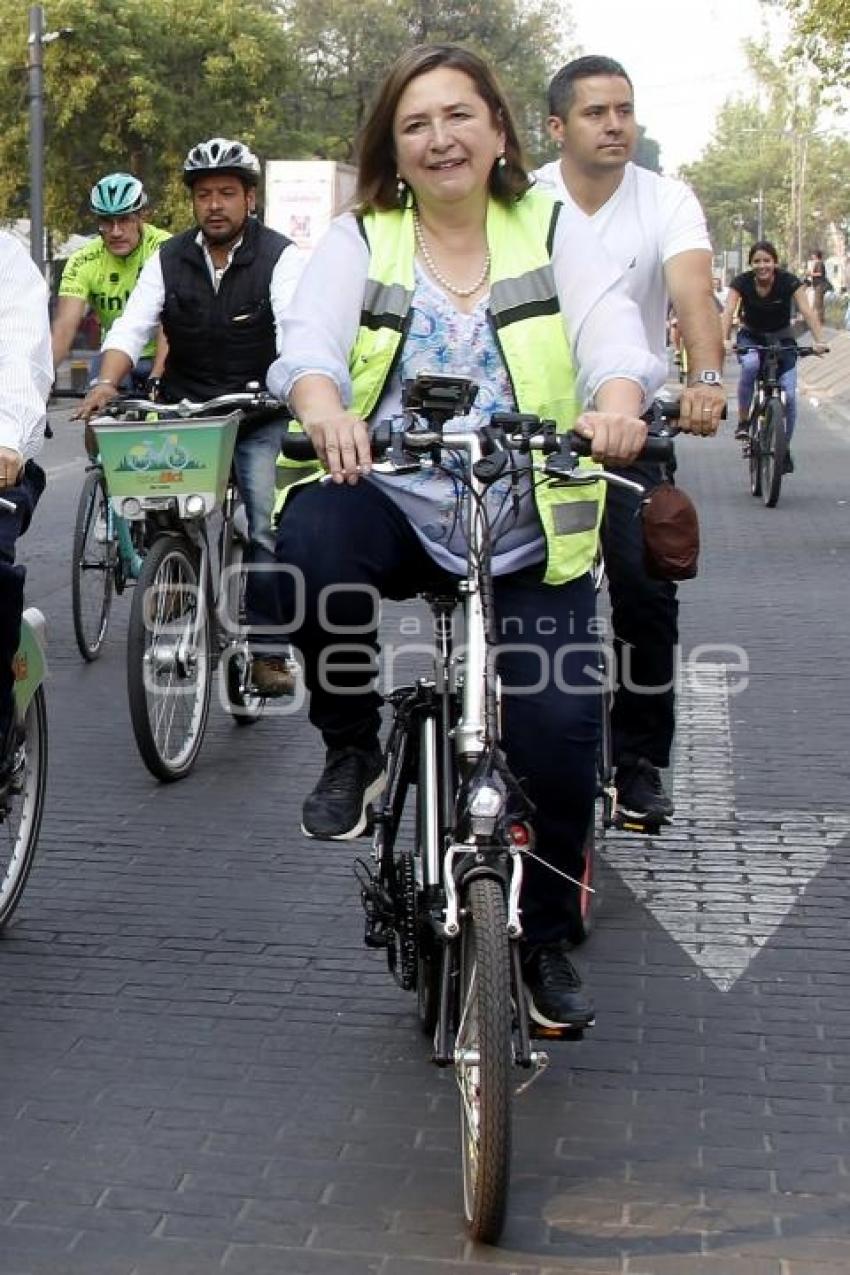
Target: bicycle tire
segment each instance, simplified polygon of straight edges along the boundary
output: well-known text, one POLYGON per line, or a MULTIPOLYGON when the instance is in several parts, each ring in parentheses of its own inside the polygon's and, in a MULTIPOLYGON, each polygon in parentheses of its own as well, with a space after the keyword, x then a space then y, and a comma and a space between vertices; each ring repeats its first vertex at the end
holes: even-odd
POLYGON ((73 539, 71 580, 73 625, 76 643, 84 661, 93 662, 100 655, 107 633, 115 580, 117 546, 113 540, 96 541, 97 526, 107 526, 108 502, 105 482, 101 469, 95 468, 87 474, 78 502, 73 539))
MULTIPOLYGON (((442 948, 438 945, 427 917, 420 915, 418 919, 416 961, 417 1014, 424 1035, 434 1036, 439 1010, 440 982, 442 948)), ((426 773, 425 758, 429 733, 433 745, 436 729, 436 719, 432 716, 422 718, 419 728, 418 772, 416 794, 416 856, 422 864, 426 851, 423 843, 426 829, 432 821, 439 825, 439 798, 426 773)), ((423 867, 421 879, 425 876, 423 867)))
POLYGON ((182 779, 191 771, 203 740, 208 715, 212 680, 211 626, 208 610, 204 607, 199 643, 195 642, 197 608, 201 594, 196 553, 186 538, 166 534, 156 539, 147 553, 133 597, 127 636, 127 676, 130 713, 136 742, 145 765, 154 776, 165 783, 182 779))
POLYGON ((766 405, 762 430, 763 441, 761 454, 762 474, 762 497, 764 505, 769 508, 775 507, 780 496, 787 445, 785 429, 785 410, 780 398, 772 397, 766 405))
POLYGON ((761 410, 750 425, 748 460, 749 469, 750 487, 751 495, 755 498, 761 497, 762 491, 761 442, 761 410))
POLYGON ((225 647, 224 666, 225 689, 227 708, 235 724, 241 727, 253 725, 261 718, 265 705, 265 698, 249 689, 250 663, 246 645, 239 643, 238 634, 245 623, 245 574, 243 569, 244 545, 233 535, 232 526, 225 534, 230 540, 225 542, 223 555, 224 601, 227 618, 226 635, 229 645, 225 647))
POLYGON ((510 1174, 512 1087, 512 1018, 510 956, 503 885, 491 878, 477 878, 467 887, 460 940, 455 1071, 460 1093, 464 1205, 467 1227, 474 1241, 493 1244, 499 1239, 505 1220, 510 1174))
POLYGON ((24 719, 23 768, 14 786, 1 801, 3 816, 0 822, 0 931, 6 925, 20 902, 35 857, 45 801, 48 758, 48 736, 46 703, 43 687, 39 685, 30 701, 24 719))

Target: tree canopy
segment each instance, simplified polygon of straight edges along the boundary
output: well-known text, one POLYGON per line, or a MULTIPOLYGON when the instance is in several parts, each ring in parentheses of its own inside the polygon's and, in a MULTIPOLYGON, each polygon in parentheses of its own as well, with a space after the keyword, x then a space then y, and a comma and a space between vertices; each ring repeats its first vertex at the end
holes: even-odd
POLYGON ((850 6, 846 0, 769 0, 773 4, 780 3, 792 15, 800 49, 815 65, 829 84, 845 86, 850 75, 850 6))
MULTIPOLYGON (((414 0, 97 0, 46 0, 47 28, 72 28, 72 35, 44 47, 46 127, 45 206, 47 225, 64 233, 87 224, 87 194, 95 178, 112 169, 128 169, 146 181, 157 223, 176 228, 186 224, 190 211, 179 176, 184 155, 197 140, 214 135, 239 136, 264 158, 353 158, 356 135, 376 88, 392 59, 415 42, 461 42, 481 52, 498 68, 536 160, 542 159, 545 92, 549 77, 568 55, 572 31, 568 9, 558 13, 542 0, 414 0)), ((0 0, 0 219, 26 215, 28 201, 27 6, 19 0, 0 0)))
POLYGON ((764 236, 774 241, 784 259, 801 267, 813 249, 824 245, 829 224, 844 225, 850 206, 850 143, 821 127, 822 84, 804 65, 784 59, 774 63, 763 50, 750 46, 750 58, 760 83, 759 93, 752 98, 728 102, 719 113, 713 139, 699 160, 684 169, 683 176, 692 184, 706 211, 714 245, 719 249, 754 240, 760 228, 764 236))

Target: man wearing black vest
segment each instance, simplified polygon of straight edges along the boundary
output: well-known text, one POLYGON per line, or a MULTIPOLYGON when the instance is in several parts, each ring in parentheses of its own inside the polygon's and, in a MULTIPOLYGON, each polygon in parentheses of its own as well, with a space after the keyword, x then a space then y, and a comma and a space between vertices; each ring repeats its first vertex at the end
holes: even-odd
MULTIPOLYGON (((191 190, 195 227, 168 240, 146 265, 124 311, 105 339, 100 373, 79 412, 86 419, 101 410, 140 356, 145 343, 161 322, 169 350, 158 395, 163 401, 200 400, 244 389, 252 381, 264 385, 267 369, 276 356, 279 320, 290 299, 303 262, 293 242, 261 224, 254 215, 260 162, 242 142, 217 137, 193 147, 184 163, 184 180, 191 190)), ((274 562, 271 516, 275 485, 275 464, 284 427, 279 418, 247 425, 237 441, 233 464, 247 513, 253 562, 274 562)), ((254 639, 265 653, 254 656, 252 677, 257 690, 266 696, 292 693, 292 671, 285 652, 269 654, 267 628, 275 625, 276 607, 271 572, 250 573, 245 608, 254 639)))

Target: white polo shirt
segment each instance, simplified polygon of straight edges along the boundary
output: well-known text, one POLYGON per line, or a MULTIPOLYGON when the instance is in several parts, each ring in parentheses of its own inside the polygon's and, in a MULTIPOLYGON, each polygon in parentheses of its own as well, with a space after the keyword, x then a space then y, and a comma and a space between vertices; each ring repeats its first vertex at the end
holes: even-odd
POLYGON ((556 160, 536 171, 535 177, 541 186, 548 189, 569 208, 586 217, 599 235, 608 253, 621 268, 628 293, 639 307, 650 347, 657 358, 666 358, 666 320, 668 299, 663 270, 664 264, 679 253, 700 249, 711 252, 711 245, 702 208, 691 189, 681 181, 654 173, 629 162, 625 168, 622 182, 606 203, 588 218, 568 193, 561 174, 560 162, 556 160))

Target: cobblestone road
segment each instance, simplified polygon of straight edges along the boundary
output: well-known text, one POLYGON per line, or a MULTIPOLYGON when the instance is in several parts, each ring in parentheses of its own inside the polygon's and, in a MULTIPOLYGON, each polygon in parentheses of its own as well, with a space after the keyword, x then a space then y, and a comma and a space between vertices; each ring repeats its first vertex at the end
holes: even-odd
POLYGON ((363 947, 349 849, 305 843, 298 833, 299 801, 320 756, 303 714, 236 731, 218 710, 195 775, 182 785, 157 787, 137 759, 127 711, 122 658, 127 602, 118 600, 108 649, 97 666, 82 667, 72 642, 67 566, 71 519, 82 472, 67 432, 52 447, 52 484, 27 545, 31 598, 49 614, 52 775, 41 852, 23 906, 0 946, 0 1275, 442 1275, 551 1275, 843 1275, 850 1267, 850 1052, 848 840, 850 824, 847 635, 850 628, 850 425, 841 416, 804 410, 793 475, 775 512, 751 499, 731 430, 713 444, 681 443, 681 477, 700 500, 705 546, 701 578, 682 587, 684 645, 740 643, 749 661, 748 689, 736 695, 727 656, 706 650, 702 682, 684 688, 676 778, 677 825, 655 844, 618 836, 608 849, 599 928, 581 957, 597 995, 598 1027, 582 1045, 555 1047, 549 1073, 518 1101, 511 1214, 501 1249, 479 1249, 466 1242, 461 1219, 456 1097, 451 1078, 430 1066, 411 1002, 363 947))

